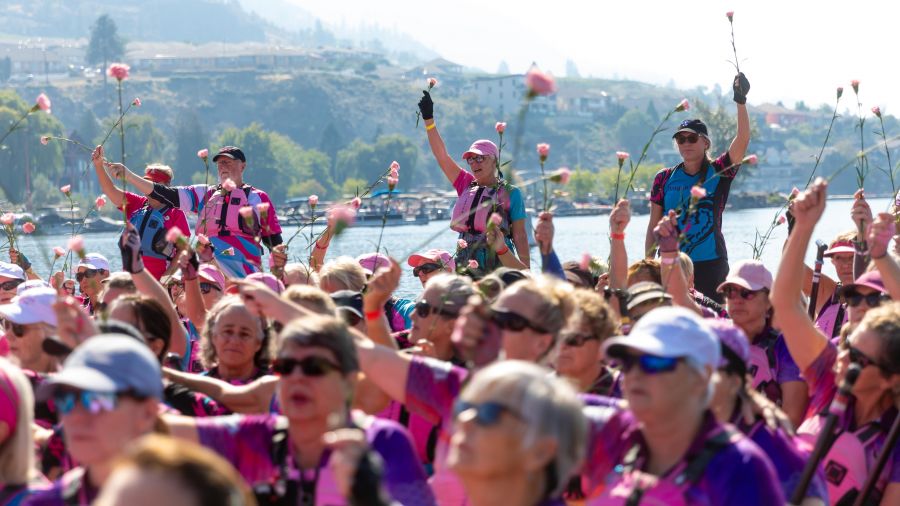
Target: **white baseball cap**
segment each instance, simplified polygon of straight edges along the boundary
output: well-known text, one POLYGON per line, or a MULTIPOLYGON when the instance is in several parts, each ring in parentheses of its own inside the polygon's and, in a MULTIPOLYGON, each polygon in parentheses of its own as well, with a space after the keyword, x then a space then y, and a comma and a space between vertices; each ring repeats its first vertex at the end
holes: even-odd
POLYGON ((618 336, 605 341, 603 348, 604 353, 609 359, 623 354, 625 349, 629 348, 660 357, 686 358, 695 366, 710 366, 713 370, 718 367, 721 356, 719 340, 704 319, 693 312, 681 307, 663 307, 652 310, 642 317, 627 336, 618 336))
POLYGON ((25 280, 25 274, 23 269, 19 266, 15 264, 2 261, 0 261, 0 276, 6 277, 14 279, 20 279, 25 280))
POLYGON ((88 253, 79 263, 76 268, 85 267, 89 269, 109 271, 110 269, 108 260, 102 255, 98 253, 88 253))
POLYGON ((56 301, 58 297, 56 290, 50 288, 34 287, 13 298, 11 303, 0 305, 0 315, 14 323, 22 325, 38 323, 46 323, 53 326, 57 326, 57 318, 52 306, 56 301))

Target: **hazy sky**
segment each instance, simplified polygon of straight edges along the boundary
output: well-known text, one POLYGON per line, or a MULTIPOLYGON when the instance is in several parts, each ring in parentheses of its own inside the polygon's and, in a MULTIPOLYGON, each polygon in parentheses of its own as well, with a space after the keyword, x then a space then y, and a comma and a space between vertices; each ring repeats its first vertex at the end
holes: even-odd
POLYGON ((290 0, 330 23, 376 23, 406 32, 451 61, 493 72, 504 59, 512 72, 523 72, 532 61, 563 77, 567 58, 576 62, 582 76, 629 78, 662 84, 672 81, 679 87, 690 88, 700 85, 729 87, 735 69, 726 60, 733 59, 726 10, 735 11, 735 36, 741 67, 753 85, 748 100, 753 103, 782 100, 788 106, 800 99, 811 105, 834 102, 836 86, 846 87, 842 105, 855 107, 849 84, 852 79, 861 80, 860 93, 865 110, 876 104, 886 111, 892 103, 900 110, 900 63, 895 55, 900 43, 893 33, 900 18, 900 4, 888 1, 779 0, 685 1, 640 0, 613 1, 581 0, 452 0, 448 2, 433 0, 336 0, 290 0))

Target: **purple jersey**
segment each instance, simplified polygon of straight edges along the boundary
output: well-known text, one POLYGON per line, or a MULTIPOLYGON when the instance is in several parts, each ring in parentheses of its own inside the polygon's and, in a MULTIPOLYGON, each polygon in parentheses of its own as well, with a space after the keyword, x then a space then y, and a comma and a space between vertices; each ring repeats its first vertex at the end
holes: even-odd
POLYGON ((780 406, 782 402, 781 385, 793 381, 802 382, 799 368, 790 354, 783 336, 770 327, 766 327, 762 332, 751 340, 749 374, 753 377, 752 388, 763 393, 772 401, 780 406))
MULTIPOLYGON (((197 419, 197 429, 201 444, 216 451, 232 464, 253 489, 275 483, 280 479, 304 483, 310 481, 315 504, 346 505, 346 501, 340 493, 328 464, 328 453, 323 456, 320 466, 312 477, 296 469, 290 456, 290 441, 286 442, 287 450, 285 462, 273 462, 275 439, 279 417, 273 415, 231 416, 197 419), (282 470, 287 471, 287 477, 282 477, 282 470)), ((384 463, 383 484, 393 499, 403 504, 429 505, 434 504, 434 498, 426 482, 424 471, 415 454, 407 432, 395 422, 367 417, 364 430, 371 449, 380 455, 384 463)))
POLYGON ((97 497, 99 489, 91 485, 83 468, 78 467, 66 473, 59 479, 55 481, 47 488, 35 491, 23 502, 23 506, 64 506, 72 504, 85 505, 91 504, 97 497))
POLYGON ((686 454, 686 458, 665 475, 658 478, 645 479, 646 474, 640 471, 646 462, 646 447, 639 429, 639 423, 630 412, 615 405, 607 406, 592 406, 585 409, 591 423, 590 440, 583 478, 583 485, 588 494, 587 505, 603 505, 624 504, 638 482, 644 490, 643 497, 650 503, 651 496, 663 504, 741 505, 784 504, 785 500, 771 464, 759 448, 744 436, 716 422, 711 413, 707 412, 699 432, 686 454), (697 476, 691 476, 692 463, 706 459, 706 464, 695 471, 697 476))

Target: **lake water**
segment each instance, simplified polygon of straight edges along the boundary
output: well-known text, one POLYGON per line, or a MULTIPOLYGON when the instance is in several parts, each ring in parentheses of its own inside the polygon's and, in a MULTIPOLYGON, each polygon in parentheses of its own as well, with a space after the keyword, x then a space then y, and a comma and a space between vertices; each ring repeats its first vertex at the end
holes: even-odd
MULTIPOLYGON (((579 260, 585 251, 605 259, 608 255, 608 215, 602 216, 555 218, 556 230, 555 247, 561 260, 579 260)), ((392 256, 402 260, 414 252, 432 248, 455 249, 456 234, 448 230, 449 221, 441 221, 422 226, 389 227, 385 229, 381 245, 392 256), (436 233, 436 238, 425 244, 436 233)), ((724 233, 731 262, 751 258, 755 231, 765 232, 778 210, 774 207, 735 211, 727 210, 724 216, 724 233)), ((356 256, 373 251, 378 240, 379 228, 350 228, 330 244, 328 258, 344 255, 356 256)), ((52 246, 65 246, 69 236, 56 236, 19 236, 20 246, 35 266, 35 270, 44 277, 49 273, 52 246)), ((849 215, 852 199, 829 200, 824 215, 813 236, 827 242, 838 234, 853 228, 849 215)), ((119 234, 85 234, 86 251, 103 253, 110 261, 114 270, 122 266, 116 242, 119 234)), ((645 235, 649 215, 633 216, 626 237, 628 253, 635 259, 642 255, 645 235)), ((787 231, 786 224, 775 228, 761 259, 774 273, 787 231)), ((420 282, 412 276, 412 269, 402 261, 404 272, 399 292, 400 296, 413 296, 421 290, 420 282)), ((307 256, 308 230, 292 242, 289 252, 293 260, 307 256)), ((874 213, 888 210, 889 199, 872 199, 870 203, 874 213)), ((535 247, 532 251, 532 266, 538 270, 540 264, 539 255, 535 247)), ((812 244, 806 254, 810 266, 815 256, 815 248, 812 244)), ((834 268, 826 261, 823 271, 834 278, 834 268)), ((286 241, 297 228, 289 227, 283 234, 286 241)), ((57 261, 56 268, 62 267, 62 261, 57 261)))

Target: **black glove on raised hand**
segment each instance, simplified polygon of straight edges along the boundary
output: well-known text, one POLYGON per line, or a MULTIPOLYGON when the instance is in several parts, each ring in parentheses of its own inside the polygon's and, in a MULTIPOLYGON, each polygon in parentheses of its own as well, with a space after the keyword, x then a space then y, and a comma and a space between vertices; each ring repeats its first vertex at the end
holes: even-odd
POLYGON ((750 89, 750 83, 742 72, 739 72, 735 77, 733 83, 733 100, 739 104, 746 104, 746 96, 750 89))
POLYGON ((428 120, 433 119, 433 107, 434 105, 429 92, 423 90, 423 96, 418 103, 418 106, 422 116, 423 120, 428 120))
POLYGON ((136 274, 142 272, 144 268, 142 257, 140 237, 136 229, 132 226, 128 226, 120 239, 119 244, 122 260, 123 270, 132 274, 136 274))

